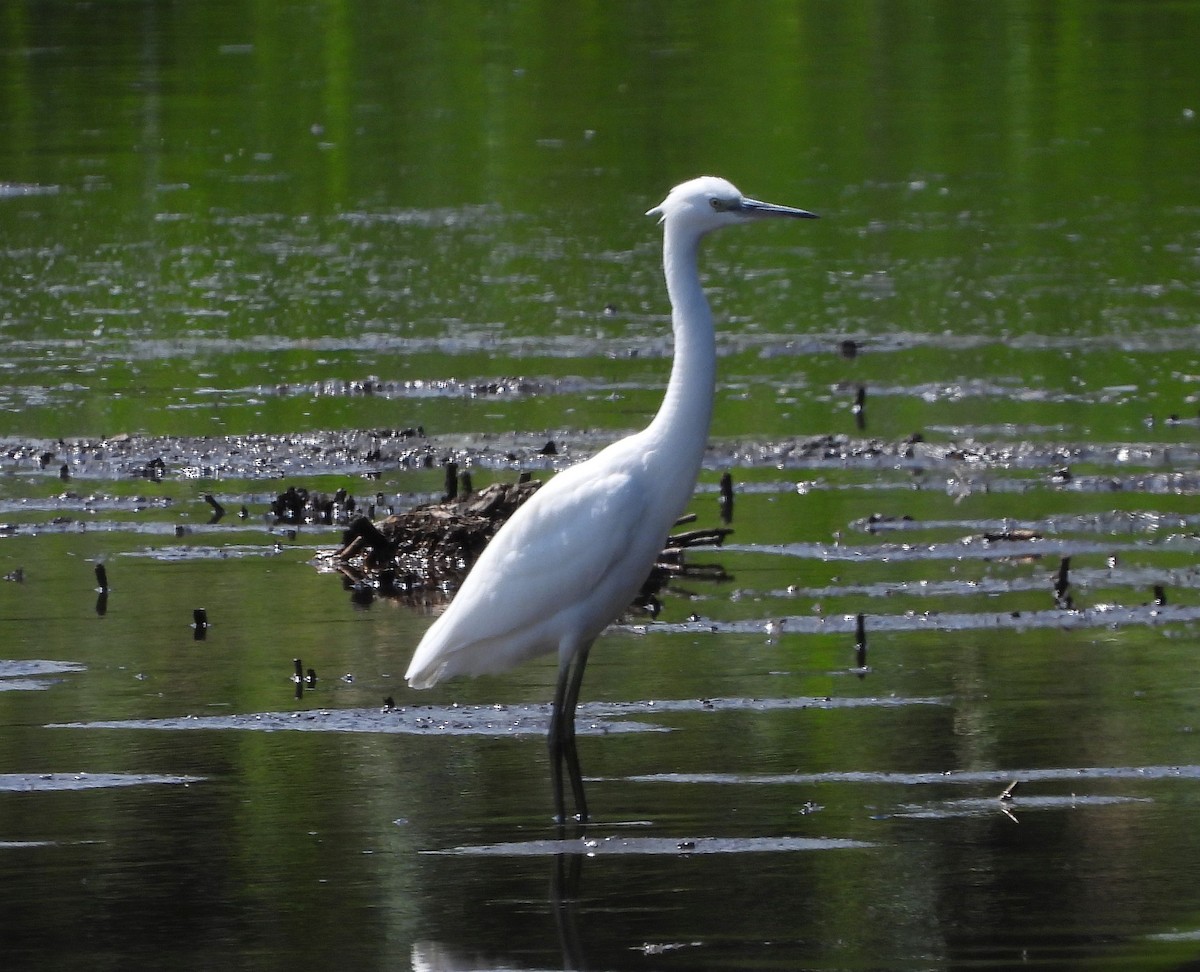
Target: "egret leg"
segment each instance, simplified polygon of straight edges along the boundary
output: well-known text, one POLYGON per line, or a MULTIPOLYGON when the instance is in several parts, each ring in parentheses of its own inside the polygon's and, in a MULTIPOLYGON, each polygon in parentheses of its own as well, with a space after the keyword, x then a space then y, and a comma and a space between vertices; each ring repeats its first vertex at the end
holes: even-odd
POLYGON ((588 812, 581 771, 576 745, 576 708, 588 656, 591 646, 590 642, 583 646, 574 659, 571 678, 566 699, 565 720, 563 728, 566 735, 565 740, 564 753, 577 811, 578 820, 582 823, 587 822, 588 812))
POLYGON ((548 740, 555 802, 556 820, 562 824, 566 819, 562 770, 565 763, 577 812, 576 817, 581 823, 587 821, 588 814, 575 736, 575 713, 584 671, 591 644, 587 643, 571 659, 561 666, 553 706, 548 740))
POLYGON ((566 822, 562 777, 563 741, 562 725, 565 700, 570 674, 570 664, 561 664, 553 702, 548 737, 548 743, 555 808, 555 821, 561 825, 566 822))

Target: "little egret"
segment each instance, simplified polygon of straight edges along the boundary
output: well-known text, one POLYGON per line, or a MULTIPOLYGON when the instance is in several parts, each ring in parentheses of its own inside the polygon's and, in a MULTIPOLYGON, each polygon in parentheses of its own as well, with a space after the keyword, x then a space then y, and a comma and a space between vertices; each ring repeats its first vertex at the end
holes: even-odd
POLYGON ((660 217, 664 232, 663 261, 675 342, 674 358, 664 400, 647 428, 608 446, 590 459, 561 471, 519 508, 485 548, 446 611, 431 626, 417 647, 405 677, 412 688, 425 688, 452 676, 502 672, 538 655, 558 651, 559 670, 549 729, 549 746, 557 820, 565 822, 562 765, 567 766, 579 821, 587 821, 587 812, 575 741, 575 711, 588 654, 595 638, 629 606, 647 578, 673 527, 692 496, 706 446, 715 389, 716 361, 713 317, 701 286, 697 263, 700 239, 715 229, 767 217, 815 218, 811 212, 745 198, 728 180, 703 176, 677 186, 648 215, 660 217))

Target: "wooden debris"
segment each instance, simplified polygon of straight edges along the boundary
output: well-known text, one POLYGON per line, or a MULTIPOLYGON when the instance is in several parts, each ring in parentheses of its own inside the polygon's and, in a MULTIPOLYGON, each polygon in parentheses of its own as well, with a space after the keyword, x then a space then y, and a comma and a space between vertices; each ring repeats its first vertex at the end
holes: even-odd
POLYGON ((356 500, 342 487, 331 495, 319 492, 312 492, 302 487, 290 486, 270 503, 270 511, 277 524, 303 524, 348 525, 354 517, 357 509, 356 500))
MULTIPOLYGON (((369 590, 381 596, 419 600, 449 597, 496 532, 521 505, 540 488, 541 483, 523 474, 516 483, 494 483, 475 492, 464 492, 452 500, 428 504, 373 522, 363 515, 351 520, 341 548, 326 555, 326 559, 342 574, 351 590, 369 590)), ((654 595, 671 579, 683 576, 720 580, 729 577, 719 565, 685 565, 682 551, 697 546, 720 546, 732 529, 696 529, 672 536, 634 604, 653 611, 654 595)), ((680 523, 690 522, 694 517, 682 517, 680 523)), ((304 491, 289 491, 294 496, 304 491)))
POLYGON ((1013 529, 1011 530, 983 532, 982 537, 988 543, 1014 542, 1013 543, 1038 541, 1043 539, 1043 535, 1039 532, 1028 529, 1013 529))
POLYGON ((732 522, 734 505, 734 493, 731 473, 727 471, 722 474, 720 482, 720 515, 722 522, 728 524, 732 522))
POLYGON ((332 562, 354 584, 372 583, 382 595, 400 595, 455 586, 503 523, 540 487, 541 483, 532 480, 515 484, 495 483, 480 490, 437 503, 423 505, 401 514, 392 515, 374 523, 363 515, 351 521, 341 548, 330 555, 332 562))

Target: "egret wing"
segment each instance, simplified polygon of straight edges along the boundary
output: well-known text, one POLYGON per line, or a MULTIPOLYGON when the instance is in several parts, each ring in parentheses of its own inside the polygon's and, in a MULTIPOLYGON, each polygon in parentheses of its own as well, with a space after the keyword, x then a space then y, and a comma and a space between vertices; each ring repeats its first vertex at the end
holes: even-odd
POLYGON ((662 538, 648 540, 640 535, 647 504, 646 495, 629 471, 588 469, 588 462, 561 472, 519 509, 487 546, 444 615, 429 629, 413 659, 406 676, 413 685, 428 685, 446 676, 507 670, 524 659, 557 649, 564 632, 572 631, 582 638, 592 638, 618 614, 644 580, 662 538))

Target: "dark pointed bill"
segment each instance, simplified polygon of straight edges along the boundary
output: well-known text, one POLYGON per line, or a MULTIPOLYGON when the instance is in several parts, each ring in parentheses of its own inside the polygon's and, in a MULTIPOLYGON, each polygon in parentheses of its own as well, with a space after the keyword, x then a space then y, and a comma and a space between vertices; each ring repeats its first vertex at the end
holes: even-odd
POLYGON ((743 198, 737 209, 744 215, 754 217, 762 217, 777 216, 797 218, 819 218, 817 214, 801 209, 769 203, 747 198, 743 198))

